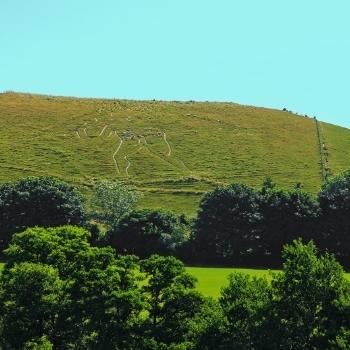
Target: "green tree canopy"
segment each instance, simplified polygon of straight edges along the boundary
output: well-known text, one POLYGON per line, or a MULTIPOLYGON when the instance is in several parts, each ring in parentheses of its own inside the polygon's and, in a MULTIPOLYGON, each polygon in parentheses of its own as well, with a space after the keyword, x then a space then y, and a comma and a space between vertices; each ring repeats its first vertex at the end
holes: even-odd
POLYGON ((213 191, 206 194, 201 202, 196 222, 194 243, 197 253, 207 262, 239 263, 244 261, 244 257, 251 254, 256 246, 256 240, 258 237, 258 224, 261 218, 259 211, 259 194, 251 188, 243 185, 234 184, 229 186, 217 188, 213 191))
POLYGON ((148 283, 142 287, 146 297, 149 316, 146 325, 149 330, 149 336, 155 339, 156 343, 165 345, 164 349, 177 344, 183 344, 183 348, 186 349, 185 345, 191 326, 191 320, 200 312, 203 302, 203 298, 198 292, 194 290, 196 279, 186 272, 183 263, 173 257, 165 257, 153 255, 149 258, 141 261, 141 272, 145 273, 148 283))
POLYGON ((66 224, 81 225, 84 221, 85 215, 82 196, 76 189, 71 186, 52 177, 27 177, 16 182, 0 184, 0 220, 1 224, 0 233, 0 247, 3 248, 7 246, 11 238, 13 233, 22 231, 28 227, 39 226, 44 227, 57 226, 66 224))
POLYGON ((342 262, 343 262, 350 266, 348 261, 350 254, 350 170, 349 170, 340 175, 332 178, 323 185, 319 194, 318 199, 320 204, 321 212, 320 229, 324 234, 323 241, 319 243, 325 248, 328 248, 341 258, 342 262))
MULTIPOLYGON (((132 340, 137 338, 136 330, 141 324, 141 314, 144 302, 139 286, 138 264, 136 258, 128 257, 117 259, 113 249, 92 247, 88 242, 89 234, 85 229, 69 226, 64 226, 56 228, 30 228, 23 232, 14 235, 12 244, 6 251, 8 261, 1 276, 0 280, 3 290, 4 305, 12 305, 10 310, 4 309, 3 324, 10 327, 10 323, 6 323, 14 313, 27 308, 27 301, 19 294, 17 305, 8 299, 12 295, 8 292, 11 286, 24 295, 28 294, 28 304, 30 298, 37 301, 36 309, 40 311, 41 303, 45 306, 45 297, 41 298, 43 287, 39 284, 33 283, 36 278, 38 283, 42 280, 33 273, 32 282, 29 275, 27 284, 13 277, 21 266, 33 266, 38 269, 49 269, 50 275, 57 277, 64 287, 58 308, 48 307, 53 312, 47 318, 52 323, 54 318, 54 325, 49 329, 37 328, 38 316, 34 313, 25 318, 27 323, 23 326, 23 336, 14 341, 22 345, 27 342, 31 342, 41 336, 47 336, 49 341, 54 344, 54 348, 65 349, 70 349, 73 343, 75 349, 93 349, 126 348, 126 344, 132 344, 132 340), (32 292, 39 297, 31 297, 29 283, 32 283, 32 292), (9 287, 9 280, 14 282, 9 287), (36 330, 35 335, 31 330, 36 330)), ((50 280, 44 286, 55 288, 55 282, 50 280)), ((4 328, 5 339, 10 339, 9 331, 4 328)), ((60 297, 59 291, 53 293, 52 297, 60 297)), ((23 275, 23 281, 27 276, 23 275)))
POLYGON ((347 349, 350 342, 350 284, 345 280, 342 268, 330 254, 319 255, 313 243, 305 244, 298 240, 285 247, 283 271, 271 276, 271 282, 237 273, 231 276, 228 285, 223 288, 219 302, 205 299, 195 289, 195 279, 186 273, 184 264, 175 258, 155 255, 140 261, 134 256, 117 257, 113 249, 93 247, 89 244, 89 234, 86 230, 70 226, 54 228, 30 228, 13 236, 13 242, 6 251, 7 262, 0 276, 0 348, 6 350, 40 349, 85 350, 123 349, 128 350, 170 349, 179 350, 229 350, 233 349, 264 350, 310 350, 347 349))
POLYGON ((331 344, 340 333, 343 327, 349 327, 348 308, 350 297, 349 283, 344 279, 344 272, 342 268, 332 255, 327 254, 319 256, 315 245, 311 243, 305 245, 298 241, 285 247, 283 253, 284 264, 283 269, 283 274, 276 275, 272 282, 274 298, 271 303, 268 313, 267 338, 271 349, 293 349, 297 350, 320 349, 329 349, 331 344))
POLYGON ((64 299, 64 283, 60 278, 57 269, 51 266, 26 262, 22 262, 4 270, 1 277, 0 302, 0 311, 2 316, 1 344, 4 349, 22 349, 22 346, 29 340, 40 337, 46 334, 52 336, 56 329, 57 316, 59 311, 60 306, 64 299))
POLYGON ((295 241, 291 244, 285 246, 283 253, 284 264, 282 273, 273 274, 271 283, 240 274, 235 274, 230 277, 229 285, 222 290, 220 301, 225 318, 223 335, 220 349, 279 350, 283 349, 300 350, 314 350, 343 349, 344 344, 348 344, 350 320, 349 316, 350 308, 350 286, 344 277, 343 270, 334 257, 328 254, 319 256, 313 243, 304 244, 300 241, 295 241))
POLYGON ((110 244, 117 249, 117 251, 123 254, 134 254, 140 257, 144 258, 154 254, 167 255, 172 254, 176 254, 176 250, 188 239, 189 235, 188 228, 185 222, 178 216, 169 211, 149 209, 142 209, 131 212, 122 218, 116 230, 110 233, 110 244))
POLYGON ((262 254, 257 258, 273 263, 280 266, 282 259, 281 255, 284 245, 292 242, 292 241, 301 237, 306 241, 315 238, 316 225, 319 214, 319 209, 317 201, 309 194, 298 188, 292 189, 287 191, 278 189, 272 183, 265 183, 260 193, 259 211, 261 216, 259 248, 262 254), (265 260, 263 255, 266 255, 270 258, 265 260))
POLYGON ((107 225, 109 229, 115 229, 122 217, 132 211, 135 207, 141 195, 134 187, 125 184, 119 181, 112 181, 104 180, 98 182, 95 187, 94 196, 92 200, 92 204, 96 209, 94 214, 94 218, 101 221, 107 225))
POLYGON ((254 349, 259 342, 258 337, 261 326, 264 318, 264 314, 271 300, 272 295, 271 288, 266 279, 253 277, 253 278, 248 275, 240 273, 234 273, 229 276, 229 282, 228 286, 222 289, 221 293, 220 302, 226 321, 226 332, 228 336, 223 342, 225 348, 232 346, 235 350, 245 350, 254 349))

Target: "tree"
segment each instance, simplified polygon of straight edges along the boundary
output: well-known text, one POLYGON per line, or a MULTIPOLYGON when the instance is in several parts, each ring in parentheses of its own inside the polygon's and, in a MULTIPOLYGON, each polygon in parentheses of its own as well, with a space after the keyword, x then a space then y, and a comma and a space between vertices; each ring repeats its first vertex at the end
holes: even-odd
POLYGON ((53 350, 53 344, 48 340, 46 336, 44 336, 37 339, 33 339, 29 341, 24 344, 23 350, 53 350))
POLYGON ((220 302, 226 322, 226 336, 224 336, 223 345, 223 349, 248 350, 252 350, 257 348, 260 342, 259 335, 260 328, 264 319, 264 314, 268 306, 272 299, 272 293, 271 288, 266 279, 253 277, 253 278, 248 275, 240 273, 234 273, 229 276, 229 282, 228 286, 222 289, 221 293, 220 302))
POLYGON ((320 238, 316 235, 316 224, 319 217, 319 207, 317 201, 310 195, 302 190, 300 184, 288 191, 278 189, 271 179, 267 178, 264 183, 262 189, 258 191, 243 185, 233 185, 216 189, 205 196, 201 202, 195 226, 195 234, 192 242, 195 250, 200 259, 206 263, 234 264, 247 265, 280 266, 282 262, 281 253, 284 244, 289 243, 300 237, 307 241, 320 238))
POLYGON ((190 323, 190 327, 189 338, 193 345, 193 350, 224 350, 227 343, 227 323, 224 314, 223 309, 218 301, 211 298, 206 298, 203 303, 199 311, 190 323))
POLYGON ((27 177, 13 183, 7 183, 0 185, 0 220, 1 224, 0 235, 0 248, 3 249, 8 245, 13 233, 23 231, 28 227, 39 226, 46 227, 63 225, 68 224, 79 225, 84 223, 85 215, 82 196, 78 191, 71 186, 65 183, 51 177, 27 177))
POLYGON ((191 321, 197 314, 200 310, 203 303, 203 298, 198 292, 194 290, 195 284, 195 278, 186 273, 183 263, 173 257, 162 257, 157 255, 153 255, 145 260, 141 261, 141 272, 145 273, 148 283, 142 287, 148 302, 148 307, 149 317, 147 323, 150 333, 148 336, 154 338, 159 345, 164 344, 168 347, 175 344, 186 343, 186 337, 191 327, 191 321))
POLYGON ((269 307, 266 311, 266 323, 264 339, 266 339, 269 349, 291 349, 296 350, 329 349, 331 344, 343 334, 341 329, 349 327, 349 308, 350 294, 349 283, 345 280, 342 268, 332 255, 326 254, 318 257, 316 248, 313 243, 303 244, 297 240, 293 244, 285 246, 283 253, 284 263, 283 273, 275 276, 272 282, 272 288, 274 297, 269 307))
POLYGON ((121 182, 115 181, 113 182, 105 180, 97 183, 92 203, 96 207, 96 211, 93 216, 98 220, 100 220, 106 224, 110 230, 114 230, 123 216, 127 214, 134 209, 141 195, 134 187, 126 185, 121 182))
POLYGON ((195 225, 195 231, 194 244, 197 254, 206 262, 238 264, 244 262, 246 257, 254 254, 259 236, 258 225, 260 221, 259 204, 259 194, 251 188, 244 185, 233 184, 233 185, 218 188, 211 192, 207 193, 201 201, 197 219, 195 225))
POLYGON ((77 270, 74 274, 74 279, 68 290, 70 301, 68 305, 68 312, 63 313, 67 316, 63 320, 65 324, 64 330, 67 337, 70 342, 74 342, 77 349, 89 349, 93 350, 116 349, 138 349, 137 343, 138 341, 137 336, 142 323, 142 312, 144 312, 144 299, 142 295, 136 279, 131 283, 130 278, 132 274, 122 270, 122 268, 116 260, 115 264, 110 264, 103 268, 94 268, 77 270), (128 275, 128 285, 123 284, 122 275, 128 275))
MULTIPOLYGON (((106 250, 93 249, 90 245, 88 241, 90 234, 86 229, 70 226, 62 226, 54 228, 40 228, 42 227, 29 228, 25 231, 14 235, 10 246, 5 252, 8 266, 12 266, 19 263, 25 262, 29 262, 49 265, 53 266, 59 270, 60 276, 67 278, 78 268, 90 268, 94 262, 90 262, 82 259, 88 252, 93 251, 97 254, 101 252, 105 253, 106 250)), ((105 266, 113 261, 114 255, 111 250, 107 258, 100 259, 97 266, 105 266)), ((93 253, 92 259, 96 256, 93 253)))
POLYGON ((14 265, 12 268, 5 268, 1 275, 0 304, 0 310, 2 317, 1 344, 4 349, 21 349, 24 344, 35 338, 39 338, 45 334, 52 335, 55 331, 58 310, 64 297, 64 283, 60 278, 57 270, 51 266, 26 262, 14 265))
MULTIPOLYGON (((117 259, 113 249, 93 247, 89 244, 89 233, 84 229, 71 226, 64 226, 56 228, 31 228, 21 233, 15 234, 11 246, 6 250, 7 262, 3 275, 7 276, 9 271, 25 264, 30 264, 34 266, 47 266, 54 270, 64 285, 64 295, 60 300, 58 309, 52 308, 54 314, 55 326, 53 330, 42 329, 32 335, 32 327, 28 322, 23 329, 24 336, 17 341, 19 345, 45 335, 55 348, 68 349, 74 345, 74 349, 110 349, 114 348, 137 349, 138 334, 141 323, 141 313, 144 308, 144 301, 139 286, 140 280, 138 270, 137 258, 125 257, 117 259)), ((20 281, 15 281, 15 287, 26 294, 26 284, 21 285, 20 281)), ((37 300, 36 309, 40 310, 46 300, 31 298, 37 300)), ((20 311, 27 305, 22 303, 22 297, 15 306, 20 311)), ((34 282, 33 289, 35 293, 40 293, 42 288, 34 282)), ((8 341, 9 334, 3 333, 4 341, 8 341)), ((5 309, 4 324, 8 318, 8 313, 5 309)), ((8 295, 7 288, 2 295, 8 295)), ((0 279, 0 285, 5 284, 0 279)), ((31 283, 30 277, 27 283, 31 283)), ((32 296, 28 292, 28 298, 32 296)))
POLYGON ((144 209, 131 212, 122 218, 115 232, 110 232, 110 243, 119 252, 123 254, 134 254, 140 257, 144 258, 153 254, 168 255, 175 255, 178 249, 184 242, 188 240, 189 233, 186 223, 173 213, 163 210, 144 209))
POLYGON ((277 189, 274 184, 267 180, 264 184, 261 191, 259 206, 259 210, 261 215, 261 220, 260 224, 261 232, 260 240, 261 258, 269 264, 276 266, 281 265, 281 254, 284 245, 290 243, 294 240, 300 237, 306 241, 315 238, 315 228, 319 213, 318 205, 315 199, 298 187, 288 191, 277 189))
POLYGON ((328 248, 341 259, 341 261, 350 266, 348 261, 350 254, 350 169, 342 174, 331 179, 323 185, 318 196, 321 211, 320 230, 323 234, 323 240, 319 242, 324 248, 328 248))
POLYGON ((252 278, 246 275, 236 273, 230 276, 228 287, 223 288, 220 299, 220 303, 224 317, 222 336, 218 349, 227 350, 231 349, 272 350, 288 349, 293 350, 311 350, 346 349, 349 343, 350 315, 350 284, 344 277, 343 270, 332 255, 326 254, 319 256, 316 248, 312 242, 304 244, 299 240, 285 246, 283 253, 284 263, 282 272, 274 274, 270 283, 260 278, 252 278))
POLYGON ((94 247, 89 244, 89 233, 84 229, 71 226, 54 228, 30 228, 23 232, 15 234, 7 251, 7 262, 0 276, 0 348, 6 350, 38 349, 87 350, 121 349, 130 350, 229 350, 233 349, 262 350, 309 350, 348 349, 350 341, 350 283, 345 280, 342 269, 333 256, 327 253, 320 256, 313 243, 303 244, 300 240, 285 246, 283 271, 272 276, 272 283, 260 278, 254 278, 238 273, 231 275, 227 287, 223 288, 219 302, 204 298, 195 289, 195 279, 187 273, 184 264, 175 258, 155 255, 141 261, 134 256, 117 257, 114 249, 94 247))

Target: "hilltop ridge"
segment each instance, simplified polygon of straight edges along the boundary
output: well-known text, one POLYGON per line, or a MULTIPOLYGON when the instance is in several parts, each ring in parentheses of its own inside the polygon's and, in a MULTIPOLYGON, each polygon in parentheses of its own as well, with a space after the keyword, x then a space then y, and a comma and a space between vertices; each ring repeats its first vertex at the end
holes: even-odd
POLYGON ((293 186, 297 182, 301 182, 306 190, 316 192, 325 177, 350 167, 350 130, 286 111, 221 102, 167 101, 143 101, 62 97, 7 92, 0 94, 0 182, 29 175, 53 175, 74 184, 88 194, 95 180, 100 178, 119 179, 137 185, 145 194, 141 205, 166 208, 193 213, 200 198, 204 192, 219 184, 239 182, 258 187, 268 175, 279 185, 286 188, 293 186))

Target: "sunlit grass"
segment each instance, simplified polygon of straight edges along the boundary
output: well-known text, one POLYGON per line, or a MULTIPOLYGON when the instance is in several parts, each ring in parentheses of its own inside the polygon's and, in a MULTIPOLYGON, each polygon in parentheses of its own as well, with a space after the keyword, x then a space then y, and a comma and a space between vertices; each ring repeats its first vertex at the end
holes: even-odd
MULTIPOLYGON (((162 207, 193 215, 202 194, 217 185, 238 182, 258 187, 268 175, 279 185, 288 188, 299 182, 303 183, 305 189, 315 193, 321 184, 320 168, 315 123, 313 119, 277 110, 247 106, 230 103, 206 103, 81 99, 22 94, 6 93, 0 95, 0 182, 31 175, 52 175, 76 185, 85 193, 91 192, 92 185, 97 178, 119 179, 136 185, 146 192, 140 206, 162 207)), ((347 151, 350 141, 350 130, 322 123, 325 140, 329 147, 329 163, 336 173, 350 165, 350 157, 347 151)))
MULTIPOLYGON (((231 268, 192 267, 186 267, 187 271, 198 279, 197 288, 203 295, 208 296, 215 298, 219 297, 221 288, 225 287, 228 283, 228 277, 231 273, 235 272, 239 272, 247 274, 258 277, 265 277, 269 280, 271 280, 273 274, 281 272, 277 270, 261 269, 253 269, 231 268)), ((350 273, 344 274, 349 281, 350 279, 350 273)))

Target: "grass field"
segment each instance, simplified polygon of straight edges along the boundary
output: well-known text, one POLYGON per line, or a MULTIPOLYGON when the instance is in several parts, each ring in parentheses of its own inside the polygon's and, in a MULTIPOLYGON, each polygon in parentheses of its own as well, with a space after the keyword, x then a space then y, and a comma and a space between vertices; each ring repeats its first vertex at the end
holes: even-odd
MULTIPOLYGON (((215 298, 219 297, 221 288, 227 285, 228 281, 228 275, 234 272, 239 272, 248 274, 252 276, 261 277, 265 277, 270 281, 273 273, 278 273, 278 270, 249 269, 233 268, 221 268, 187 267, 187 271, 198 279, 197 288, 203 295, 208 296, 215 298)), ((350 273, 344 274, 349 281, 350 279, 350 273)))
MULTIPOLYGON (((202 267, 186 267, 187 272, 196 277, 198 281, 197 286, 197 290, 203 294, 203 295, 208 296, 215 298, 219 297, 221 288, 227 285, 228 281, 228 277, 231 273, 235 272, 239 272, 247 274, 258 277, 265 277, 269 280, 271 280, 273 274, 278 273, 278 270, 258 269, 230 268, 202 267)), ((3 268, 4 263, 0 263, 0 274, 3 268)), ((345 276, 350 281, 350 273, 346 273, 345 276)))
MULTIPOLYGON (((217 185, 238 182, 258 187, 268 175, 279 185, 288 188, 301 181, 306 189, 315 193, 321 184, 319 147, 314 119, 283 111, 228 103, 139 101, 82 99, 11 93, 2 93, 0 99, 0 182, 31 175, 52 175, 76 185, 85 193, 89 194, 96 178, 119 179, 136 185, 144 194, 140 207, 162 207, 193 215, 203 194, 217 185)), ((350 166, 350 130, 320 122, 323 140, 329 153, 328 164, 334 174, 350 166)))
POLYGON ((277 270, 255 269, 231 268, 225 268, 203 267, 186 267, 187 272, 194 276, 198 279, 197 288, 203 295, 212 297, 217 298, 219 297, 221 288, 227 285, 228 281, 228 277, 231 273, 235 272, 239 272, 248 274, 252 276, 261 277, 266 277, 269 281, 271 278, 273 273, 279 272, 277 270))

